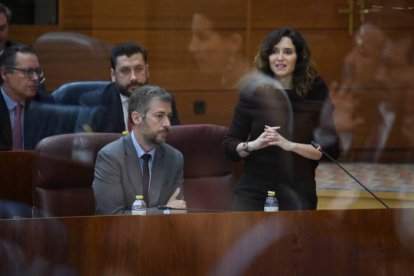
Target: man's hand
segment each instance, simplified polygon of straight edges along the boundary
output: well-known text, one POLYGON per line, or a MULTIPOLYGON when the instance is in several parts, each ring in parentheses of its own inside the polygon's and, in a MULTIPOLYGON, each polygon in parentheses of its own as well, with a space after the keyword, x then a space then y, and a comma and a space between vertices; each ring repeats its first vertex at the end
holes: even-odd
POLYGON ((363 118, 355 115, 358 103, 353 94, 352 91, 349 91, 349 85, 346 81, 339 88, 337 83, 332 84, 330 88, 330 97, 335 107, 333 115, 334 122, 336 128, 339 133, 351 132, 357 127, 364 123, 363 118))
POLYGON ((166 205, 167 207, 174 208, 187 208, 186 205, 186 201, 178 199, 177 198, 180 192, 180 188, 178 187, 168 201, 166 205))

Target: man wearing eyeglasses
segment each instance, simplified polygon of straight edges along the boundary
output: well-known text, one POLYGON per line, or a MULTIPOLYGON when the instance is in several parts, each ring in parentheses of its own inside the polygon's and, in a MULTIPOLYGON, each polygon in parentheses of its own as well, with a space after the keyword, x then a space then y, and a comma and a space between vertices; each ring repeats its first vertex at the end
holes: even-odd
POLYGON ((26 123, 25 114, 32 99, 37 95, 40 102, 50 102, 51 95, 45 94, 39 94, 40 79, 44 76, 44 72, 39 63, 38 57, 32 48, 21 44, 8 47, 0 57, 0 70, 2 82, 0 96, 0 150, 21 150, 26 149, 25 144, 29 139, 25 139, 25 131, 26 123))
MULTIPOLYGON (((147 63, 148 55, 146 49, 136 43, 126 43, 115 46, 112 50, 110 59, 111 63, 111 76, 112 82, 108 85, 100 89, 83 94, 80 98, 80 104, 83 108, 78 117, 75 129, 76 132, 90 131, 97 132, 108 132, 121 133, 130 129, 128 122, 128 100, 133 91, 148 83, 149 79, 149 67, 147 63)), ((174 101, 173 104, 173 116, 171 120, 172 125, 179 124, 179 121, 174 101)))

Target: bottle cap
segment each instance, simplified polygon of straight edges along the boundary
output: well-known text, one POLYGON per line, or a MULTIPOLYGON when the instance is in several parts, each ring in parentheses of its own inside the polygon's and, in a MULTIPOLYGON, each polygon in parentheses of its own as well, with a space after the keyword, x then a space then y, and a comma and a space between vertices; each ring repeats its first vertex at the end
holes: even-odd
POLYGON ((136 199, 143 199, 143 195, 136 195, 136 199))
POLYGON ((268 196, 275 196, 275 192, 273 191, 268 191, 268 196))

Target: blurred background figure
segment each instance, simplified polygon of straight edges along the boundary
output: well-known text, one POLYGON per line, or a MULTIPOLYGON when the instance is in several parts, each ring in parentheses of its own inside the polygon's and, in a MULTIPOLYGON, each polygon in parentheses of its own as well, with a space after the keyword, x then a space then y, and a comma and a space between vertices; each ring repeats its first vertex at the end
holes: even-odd
POLYGON ((389 35, 383 49, 382 62, 375 77, 384 84, 389 91, 391 104, 394 104, 394 108, 397 118, 395 125, 395 132, 400 135, 400 144, 407 148, 401 154, 401 160, 410 162, 414 161, 414 109, 413 105, 414 99, 414 35, 400 34, 393 34, 389 35))
POLYGON ((377 26, 366 22, 365 24, 361 25, 354 38, 354 46, 345 58, 344 63, 344 81, 350 82, 349 89, 357 90, 359 88, 376 88, 382 83, 377 80, 375 76, 378 69, 381 64, 382 50, 385 44, 386 37, 383 31, 377 26))
POLYGON ((387 158, 385 155, 381 157, 384 148, 392 146, 387 144, 390 137, 393 123, 395 119, 392 102, 389 91, 376 76, 378 69, 382 63, 383 50, 386 40, 386 35, 380 27, 369 23, 362 24, 355 35, 353 47, 348 55, 344 58, 344 70, 343 79, 341 85, 333 84, 331 88, 330 94, 335 107, 334 118, 335 124, 341 138, 342 153, 341 158, 345 161, 379 161, 387 158))
POLYGON ((246 17, 244 8, 245 4, 245 0, 232 0, 228 1, 215 0, 211 1, 194 1, 194 10, 191 23, 192 35, 188 46, 188 50, 195 60, 201 73, 211 78, 212 81, 225 88, 236 88, 240 78, 249 71, 250 67, 245 54, 245 34, 246 17), (225 27, 227 31, 221 31, 225 27), (232 31, 228 30, 231 27, 232 31))
POLYGON ((1 3, 0 4, 0 55, 2 55, 5 49, 13 44, 12 42, 8 40, 9 36, 9 25, 12 17, 12 13, 10 9, 5 5, 1 3))

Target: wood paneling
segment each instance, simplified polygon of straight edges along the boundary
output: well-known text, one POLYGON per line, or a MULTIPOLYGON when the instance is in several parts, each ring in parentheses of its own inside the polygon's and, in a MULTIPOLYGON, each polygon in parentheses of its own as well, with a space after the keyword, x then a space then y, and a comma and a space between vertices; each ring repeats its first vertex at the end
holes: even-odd
POLYGON ((92 0, 73 1, 69 0, 59 0, 59 24, 62 29, 66 30, 70 29, 83 30, 90 30, 92 27, 93 10, 92 9, 92 0))
POLYGON ((0 200, 9 200, 25 204, 28 206, 32 206, 32 173, 34 157, 34 151, 12 151, 10 152, 0 152, 0 200))
POLYGON ((414 271, 413 263, 414 259, 412 222, 414 218, 414 211, 409 209, 348 210, 264 213, 258 212, 217 213, 147 216, 111 216, 77 217, 57 219, 7 220, 1 221, 0 235, 1 241, 18 250, 0 251, 3 271, 7 271, 11 264, 17 264, 13 272, 23 270, 28 273, 40 259, 44 267, 58 273, 70 269, 78 275, 285 275, 391 275, 411 275, 414 271), (20 263, 21 258, 16 258, 17 252, 25 257, 25 263, 20 263))
POLYGON ((110 0, 93 0, 93 29, 113 29, 117 30, 121 29, 141 29, 149 30, 156 29, 173 30, 190 29, 193 13, 206 13, 216 18, 215 27, 219 29, 226 29, 243 28, 246 23, 246 14, 247 0, 229 0, 225 1, 219 0, 171 0, 167 1, 161 0, 143 0, 139 1, 133 0, 120 0, 116 1, 110 0))
POLYGON ((338 9, 347 8, 347 2, 342 0, 325 1, 303 0, 280 0, 276 1, 270 0, 262 0, 259 4, 253 3, 251 12, 252 22, 252 29, 271 29, 283 27, 290 27, 300 29, 343 29, 346 33, 348 18, 346 14, 339 14, 338 9))
POLYGON ((229 126, 231 121, 234 110, 238 97, 238 92, 234 91, 221 91, 208 92, 186 92, 172 91, 176 101, 177 107, 179 111, 180 120, 184 123, 208 123, 220 125, 229 126), (205 113, 199 114, 195 113, 196 106, 204 103, 205 107, 205 113))
POLYGON ((24 43, 29 45, 33 45, 36 39, 45 32, 60 31, 60 27, 56 25, 38 25, 34 26, 24 25, 11 25, 10 30, 10 40, 17 42, 24 43))

